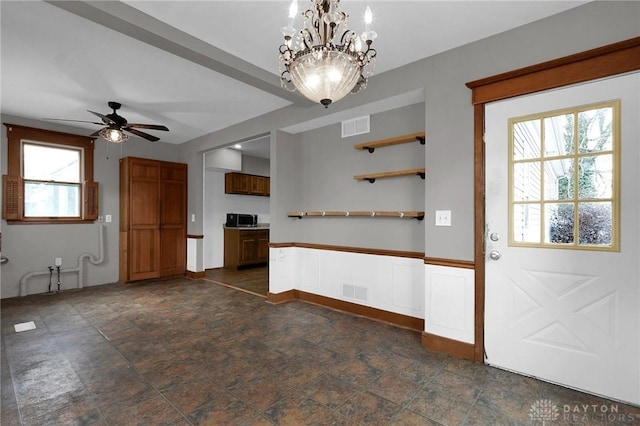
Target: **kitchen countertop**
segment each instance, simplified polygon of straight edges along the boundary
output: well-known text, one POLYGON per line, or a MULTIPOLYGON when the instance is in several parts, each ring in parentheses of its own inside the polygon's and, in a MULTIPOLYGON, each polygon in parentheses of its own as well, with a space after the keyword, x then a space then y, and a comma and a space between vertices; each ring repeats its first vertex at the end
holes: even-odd
POLYGON ((270 224, 258 224, 257 226, 253 227, 228 227, 224 225, 223 226, 224 229, 230 229, 247 230, 251 231, 252 230, 269 230, 269 228, 270 224))

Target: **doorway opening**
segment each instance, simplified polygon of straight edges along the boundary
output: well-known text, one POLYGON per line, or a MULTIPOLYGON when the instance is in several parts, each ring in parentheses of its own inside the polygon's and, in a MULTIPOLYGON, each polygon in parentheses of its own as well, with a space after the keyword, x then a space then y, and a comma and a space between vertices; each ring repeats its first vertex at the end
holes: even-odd
MULTIPOLYGON (((270 215, 270 199, 268 190, 257 193, 253 191, 236 191, 229 186, 231 178, 257 177, 263 185, 270 179, 270 134, 263 134, 203 153, 203 233, 204 237, 203 256, 203 266, 208 280, 266 298, 269 286, 268 279, 268 250, 270 215), (255 262, 229 260, 230 244, 235 245, 240 249, 254 249, 262 254, 255 262), (254 217, 258 219, 248 228, 234 228, 227 220, 230 213, 254 217), (232 241, 230 230, 239 231, 241 235, 250 234, 260 235, 260 239, 255 241, 255 247, 245 240, 241 245, 232 241)), ((244 251, 237 256, 244 257, 244 251)))

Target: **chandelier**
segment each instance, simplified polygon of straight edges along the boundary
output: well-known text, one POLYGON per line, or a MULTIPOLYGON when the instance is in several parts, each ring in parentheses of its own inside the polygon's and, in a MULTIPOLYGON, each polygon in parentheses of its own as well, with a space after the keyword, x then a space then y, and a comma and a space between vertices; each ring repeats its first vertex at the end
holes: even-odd
POLYGON ((117 143, 121 143, 128 140, 128 136, 121 130, 116 128, 106 127, 99 131, 99 135, 109 142, 117 143))
POLYGON ((340 10, 340 0, 311 0, 315 8, 310 8, 303 13, 304 28, 298 32, 293 26, 297 12, 297 0, 293 0, 290 7, 288 25, 280 29, 285 39, 279 50, 281 81, 282 86, 290 90, 297 90, 308 99, 320 103, 326 107, 333 102, 341 99, 350 92, 355 93, 366 88, 368 79, 372 75, 377 51, 370 46, 376 37, 377 33, 371 29, 372 15, 369 6, 365 12, 365 31, 359 36, 353 31, 347 28, 347 15, 340 10))

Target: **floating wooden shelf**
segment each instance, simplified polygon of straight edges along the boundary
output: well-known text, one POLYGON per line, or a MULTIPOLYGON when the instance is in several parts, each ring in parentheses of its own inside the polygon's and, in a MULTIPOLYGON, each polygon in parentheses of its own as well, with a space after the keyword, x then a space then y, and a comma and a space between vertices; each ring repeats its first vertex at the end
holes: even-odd
POLYGON ((394 145, 415 142, 417 141, 424 146, 425 142, 425 132, 419 132, 398 137, 363 143, 354 145, 354 148, 358 150, 367 150, 371 153, 375 152, 375 148, 377 148, 394 145))
POLYGON ((416 175, 420 177, 421 179, 425 179, 425 168, 419 168, 415 169, 412 169, 395 171, 376 173, 371 174, 355 175, 353 179, 360 180, 367 180, 371 183, 374 183, 376 179, 382 178, 386 178, 402 176, 416 175))
POLYGON ((386 217, 409 218, 420 220, 424 219, 424 212, 418 211, 305 211, 301 211, 299 212, 290 212, 286 215, 289 217, 296 217, 300 219, 304 217, 325 217, 329 216, 338 217, 386 217))

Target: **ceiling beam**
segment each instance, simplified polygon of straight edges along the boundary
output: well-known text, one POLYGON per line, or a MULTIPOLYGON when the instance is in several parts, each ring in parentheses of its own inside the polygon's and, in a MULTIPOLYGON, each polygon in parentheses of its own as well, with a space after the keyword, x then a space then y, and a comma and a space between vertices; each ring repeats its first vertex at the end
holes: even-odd
POLYGON ((46 2, 69 12, 138 40, 249 85, 257 89, 267 92, 301 106, 315 105, 298 94, 282 88, 278 76, 224 51, 165 23, 139 10, 119 1, 53 1, 47 0, 46 2))

